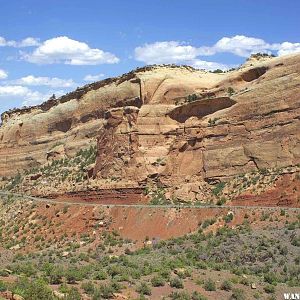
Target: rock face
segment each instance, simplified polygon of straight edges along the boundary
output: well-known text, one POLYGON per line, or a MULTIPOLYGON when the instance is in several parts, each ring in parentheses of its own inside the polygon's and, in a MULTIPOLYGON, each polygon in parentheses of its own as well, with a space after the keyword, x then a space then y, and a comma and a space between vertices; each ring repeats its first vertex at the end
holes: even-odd
POLYGON ((97 142, 97 157, 92 172, 93 178, 117 178, 120 185, 130 182, 132 186, 140 186, 150 180, 166 186, 174 186, 177 194, 197 194, 203 183, 229 179, 235 175, 259 169, 292 166, 300 163, 300 55, 285 56, 249 63, 239 69, 225 73, 217 74, 196 70, 188 67, 158 66, 142 68, 119 77, 90 85, 61 98, 37 107, 2 114, 3 123, 0 129, 0 176, 9 176, 25 169, 44 164, 53 159, 72 156, 78 149, 97 142))

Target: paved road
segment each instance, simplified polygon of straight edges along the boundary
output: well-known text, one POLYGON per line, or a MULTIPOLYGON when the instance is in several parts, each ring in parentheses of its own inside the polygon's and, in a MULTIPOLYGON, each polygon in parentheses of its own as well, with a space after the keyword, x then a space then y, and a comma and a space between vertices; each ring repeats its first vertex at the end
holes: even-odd
POLYGON ((170 208, 205 209, 209 208, 216 209, 245 209, 245 208, 254 210, 258 210, 262 209, 267 210, 279 210, 279 209, 295 211, 300 211, 300 208, 288 207, 277 206, 273 207, 269 206, 234 206, 224 205, 220 206, 216 205, 186 205, 188 204, 176 205, 172 204, 168 205, 164 205, 132 204, 105 204, 81 202, 65 202, 57 200, 38 197, 36 197, 3 191, 0 190, 0 196, 11 196, 17 198, 21 198, 24 200, 26 199, 32 201, 43 202, 47 203, 60 204, 64 203, 68 205, 96 206, 109 207, 120 207, 127 208, 125 207, 142 208, 170 208))

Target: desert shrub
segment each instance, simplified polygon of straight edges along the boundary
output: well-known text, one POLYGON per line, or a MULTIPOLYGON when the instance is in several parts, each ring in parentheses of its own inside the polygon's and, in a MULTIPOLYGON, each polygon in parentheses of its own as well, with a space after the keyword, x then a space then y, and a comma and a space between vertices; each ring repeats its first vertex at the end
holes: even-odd
POLYGON ((223 73, 223 70, 219 69, 216 69, 211 72, 213 73, 218 73, 216 74, 220 73, 223 73))
POLYGON ((277 277, 275 273, 268 273, 264 275, 264 281, 270 284, 276 285, 277 281, 277 277))
POLYGON ((21 296, 26 300, 54 300, 53 296, 52 295, 52 291, 43 280, 39 279, 33 280, 35 281, 30 281, 26 278, 22 278, 16 282, 13 287, 13 292, 21 296))
POLYGON ((107 279, 108 275, 107 274, 104 270, 101 270, 97 272, 94 277, 96 280, 103 280, 107 279))
POLYGON ((222 198, 218 200, 216 204, 219 206, 221 206, 225 204, 226 202, 226 198, 222 197, 222 198))
POLYGON ((162 188, 158 188, 155 190, 150 192, 149 195, 151 195, 151 199, 149 203, 152 205, 162 205, 167 204, 169 203, 166 198, 165 194, 165 190, 162 188))
POLYGON ((116 265, 111 265, 107 270, 108 274, 113 278, 118 275, 121 275, 122 274, 122 270, 120 266, 115 264, 116 265))
POLYGON ((269 284, 265 286, 264 289, 265 292, 271 294, 269 293, 274 293, 275 291, 275 287, 273 285, 269 284))
POLYGON ((230 291, 232 288, 232 283, 230 281, 226 280, 222 283, 221 288, 223 290, 230 291))
POLYGON ((137 286, 136 291, 136 292, 140 293, 142 295, 151 295, 151 289, 146 282, 142 282, 137 286))
POLYGON ((170 276, 170 269, 166 268, 165 268, 159 272, 159 277, 160 275, 163 279, 168 280, 169 280, 170 276))
POLYGON ((209 279, 204 282, 204 286, 203 286, 206 291, 216 291, 216 287, 215 282, 211 279, 209 279))
POLYGON ((177 276, 182 279, 184 279, 191 276, 191 271, 186 269, 182 270, 180 270, 177 272, 177 276))
POLYGON ((81 287, 85 292, 86 294, 91 295, 94 293, 95 289, 95 287, 92 282, 89 281, 87 282, 82 283, 81 287))
MULTIPOLYGON (((300 236, 298 237, 294 236, 293 238, 292 236, 291 244, 294 246, 300 247, 300 236)), ((286 252, 285 256, 287 254, 287 250, 286 252)))
POLYGON ((233 88, 232 87, 228 87, 227 92, 229 96, 232 96, 235 92, 233 88))
POLYGON ((3 292, 7 290, 6 284, 2 281, 0 281, 0 292, 3 292))
POLYGON ((233 219, 233 214, 231 213, 229 213, 223 217, 223 219, 226 223, 230 223, 233 219))
POLYGON ((184 287, 183 284, 182 280, 181 279, 177 277, 173 277, 172 279, 171 277, 170 284, 171 287, 180 289, 184 287))
POLYGON ((197 100, 198 98, 196 94, 190 94, 192 95, 188 95, 186 99, 187 102, 192 102, 197 100))
POLYGON ((62 280, 63 273, 58 267, 57 269, 53 269, 49 275, 49 280, 50 284, 60 284, 62 280))
POLYGON ((246 300, 246 297, 244 291, 241 289, 234 289, 232 294, 230 298, 230 300, 246 300))
POLYGON ((214 219, 206 219, 202 224, 202 228, 204 229, 211 225, 215 223, 217 221, 214 219))
POLYGON ((209 118, 208 123, 208 124, 210 127, 217 124, 215 123, 220 119, 218 118, 212 118, 214 119, 209 118))
POLYGON ((187 292, 172 292, 169 296, 170 299, 175 300, 191 300, 191 298, 187 292))
POLYGON ((241 278, 239 282, 241 283, 239 284, 242 284, 246 286, 249 286, 250 284, 250 282, 248 278, 243 278, 245 277, 241 278))
POLYGON ((77 280, 78 281, 81 281, 82 279, 82 274, 78 271, 80 270, 78 270, 74 268, 75 269, 69 269, 67 270, 65 275, 68 283, 71 284, 75 284, 77 280))
POLYGON ((114 290, 113 289, 110 285, 103 285, 101 286, 100 287, 98 292, 98 290, 94 292, 93 296, 93 300, 97 300, 102 298, 107 299, 109 299, 113 297, 114 290))
POLYGON ((28 278, 33 276, 36 275, 37 271, 36 267, 31 263, 21 263, 23 264, 18 264, 11 266, 11 270, 15 273, 21 275, 19 274, 23 274, 28 278))
POLYGON ((224 188, 225 187, 225 183, 224 182, 220 182, 217 184, 216 185, 212 190, 212 193, 216 196, 220 194, 224 188))
POLYGON ((200 292, 195 291, 192 293, 191 299, 194 300, 209 300, 204 296, 199 293, 200 292))
POLYGON ((6 187, 7 190, 11 190, 22 182, 22 180, 23 180, 21 175, 19 172, 6 187))
POLYGON ((71 287, 68 292, 66 297, 63 299, 68 300, 81 300, 82 298, 79 292, 75 287, 71 287))
POLYGON ((163 277, 159 276, 154 276, 151 280, 152 286, 155 287, 163 286, 165 285, 165 281, 163 277))

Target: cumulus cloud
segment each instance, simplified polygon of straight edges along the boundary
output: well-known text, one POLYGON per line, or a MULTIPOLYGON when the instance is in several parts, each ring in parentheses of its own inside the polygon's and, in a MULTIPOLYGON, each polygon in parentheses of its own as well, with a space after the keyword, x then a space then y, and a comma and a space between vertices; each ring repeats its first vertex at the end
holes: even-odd
POLYGON ((212 55, 211 50, 207 47, 198 48, 178 42, 174 41, 157 42, 152 44, 146 44, 143 46, 135 48, 135 59, 149 64, 158 64, 179 63, 183 63, 191 65, 196 68, 202 69, 206 69, 210 70, 219 68, 222 69, 228 69, 229 66, 215 62, 205 61, 198 58, 201 55, 212 55))
POLYGON ((3 98, 12 98, 23 99, 29 101, 37 101, 42 99, 43 95, 39 92, 30 90, 29 88, 23 86, 17 85, 11 85, 9 86, 0 86, 0 99, 3 98))
POLYGON ((73 87, 77 84, 71 79, 64 79, 53 77, 55 78, 45 77, 36 77, 32 75, 28 75, 28 76, 23 77, 14 81, 15 84, 17 84, 29 86, 47 86, 55 88, 59 87, 64 88, 73 87))
POLYGON ((63 90, 59 90, 54 92, 49 93, 44 93, 37 91, 31 90, 30 88, 19 85, 7 85, 5 86, 0 86, 0 101, 2 100, 6 101, 15 100, 13 99, 22 101, 22 105, 27 106, 29 106, 39 104, 49 99, 49 98, 53 93, 57 96, 59 96, 65 93, 63 90))
POLYGON ((300 52, 300 43, 295 43, 285 42, 281 44, 278 50, 278 54, 279 56, 293 53, 300 52))
POLYGON ((62 63, 72 65, 95 65, 107 63, 110 64, 118 63, 120 59, 113 54, 109 52, 104 52, 103 50, 95 48, 96 49, 91 48, 85 43, 74 40, 69 38, 65 36, 60 36, 45 41, 37 48, 31 53, 22 53, 22 58, 27 61, 32 63, 41 64, 45 64, 62 63))
POLYGON ((90 75, 86 75, 84 78, 84 81, 90 82, 94 82, 100 80, 104 77, 104 74, 98 74, 94 75, 88 74, 90 75))
POLYGON ((36 91, 32 91, 27 95, 24 96, 23 99, 22 105, 25 106, 32 106, 40 104, 45 101, 47 100, 54 94, 58 97, 66 93, 65 92, 64 90, 57 90, 50 93, 41 93, 36 91))
POLYGON ((156 42, 152 44, 146 44, 143 46, 135 48, 135 56, 136 60, 148 63, 149 64, 177 63, 184 61, 189 61, 194 59, 197 55, 197 48, 174 41, 165 41, 163 42, 156 42))
POLYGON ((248 37, 243 35, 237 35, 233 37, 224 37, 219 40, 215 45, 211 47, 211 53, 226 52, 232 53, 239 56, 243 57, 247 57, 254 53, 259 53, 257 52, 266 53, 275 53, 280 56, 282 55, 289 54, 297 52, 300 52, 300 43, 282 42, 284 43, 269 43, 261 39, 252 37, 248 37))
POLYGON ((39 46, 40 44, 39 39, 33 38, 34 37, 29 37, 27 38, 26 38, 19 42, 17 44, 18 47, 26 47, 39 46))
POLYGON ((260 52, 263 53, 275 53, 279 56, 293 53, 300 52, 300 43, 282 42, 284 43, 268 43, 262 39, 251 37, 247 37, 242 35, 238 35, 233 37, 224 37, 217 42, 211 49, 212 53, 223 52, 229 52, 239 56, 246 57, 250 56, 251 54, 260 52))
POLYGON ((0 37, 0 47, 13 47, 17 48, 30 47, 37 46, 41 43, 39 43, 39 39, 31 37, 28 37, 20 41, 11 40, 7 40, 3 37, 0 37))
POLYGON ((271 49, 273 49, 273 46, 267 43, 263 40, 258 38, 248 37, 241 35, 237 35, 233 37, 224 37, 219 40, 211 49, 212 53, 223 52, 227 52, 232 53, 236 55, 244 57, 248 57, 251 53, 263 52, 267 52, 271 49))
POLYGON ((0 69, 0 81, 2 79, 6 79, 8 77, 8 73, 4 70, 0 69))
POLYGON ((192 66, 197 69, 214 70, 219 69, 223 70, 227 70, 232 67, 235 67, 232 65, 228 65, 215 62, 207 61, 196 59, 194 61, 193 59, 191 66, 192 66))
POLYGON ((220 53, 230 53, 242 57, 249 57, 251 54, 261 52, 270 54, 275 53, 280 56, 281 55, 288 54, 296 52, 300 52, 300 43, 292 43, 288 42, 278 43, 269 43, 259 38, 249 37, 242 35, 237 35, 232 37, 224 37, 219 40, 212 46, 203 46, 197 47, 176 41, 169 41, 157 42, 150 44, 146 44, 142 46, 135 48, 135 59, 150 64, 177 63, 185 63, 196 67, 208 69, 218 68, 225 69, 229 67, 229 66, 215 62, 212 62, 200 59, 201 56, 211 56, 220 53))

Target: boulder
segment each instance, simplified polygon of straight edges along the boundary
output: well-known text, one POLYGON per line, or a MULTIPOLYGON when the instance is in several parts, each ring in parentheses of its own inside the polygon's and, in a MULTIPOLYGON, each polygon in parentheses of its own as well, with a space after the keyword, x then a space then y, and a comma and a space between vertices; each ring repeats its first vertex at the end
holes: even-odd
POLYGON ((15 294, 14 294, 12 298, 14 300, 25 300, 22 296, 15 294))

